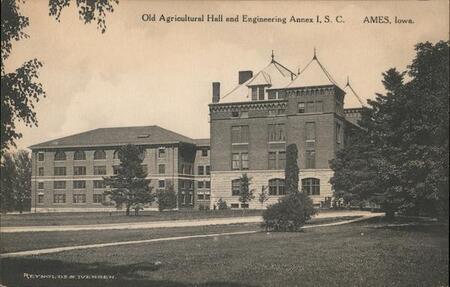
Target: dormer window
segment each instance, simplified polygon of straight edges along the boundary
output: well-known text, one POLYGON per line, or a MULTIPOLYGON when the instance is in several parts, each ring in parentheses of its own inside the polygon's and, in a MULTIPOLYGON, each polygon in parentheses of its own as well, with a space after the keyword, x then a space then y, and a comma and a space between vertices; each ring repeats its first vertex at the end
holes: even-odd
POLYGON ((252 86, 251 89, 252 97, 252 101, 263 100, 265 99, 265 86, 252 86))

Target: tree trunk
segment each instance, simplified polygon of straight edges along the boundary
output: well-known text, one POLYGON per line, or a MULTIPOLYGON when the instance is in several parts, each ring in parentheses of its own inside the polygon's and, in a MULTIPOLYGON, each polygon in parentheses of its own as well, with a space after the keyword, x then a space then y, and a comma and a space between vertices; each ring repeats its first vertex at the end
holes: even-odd
POLYGON ((126 216, 129 216, 130 214, 130 206, 126 206, 126 216))

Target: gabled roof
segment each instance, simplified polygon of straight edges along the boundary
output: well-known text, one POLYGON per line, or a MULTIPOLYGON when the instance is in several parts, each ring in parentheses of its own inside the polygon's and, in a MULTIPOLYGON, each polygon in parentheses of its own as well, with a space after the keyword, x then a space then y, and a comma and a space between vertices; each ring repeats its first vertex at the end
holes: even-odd
POLYGON ((30 149, 51 148, 88 147, 101 146, 114 146, 128 144, 138 144, 142 145, 149 144, 161 144, 185 142, 195 144, 194 140, 190 138, 163 128, 155 125, 151 126, 129 127, 101 128, 80 133, 57 139, 45 142, 31 146, 30 149))
POLYGON ((314 54, 313 59, 309 62, 307 66, 303 69, 295 79, 286 86, 286 88, 294 88, 314 86, 325 86, 332 85, 339 86, 320 62, 314 54))
POLYGON ((362 100, 358 94, 356 93, 352 87, 349 82, 349 80, 347 77, 347 83, 343 90, 344 90, 345 94, 346 92, 344 104, 344 108, 362 108, 364 105, 362 100))
POLYGON ((264 69, 263 69, 255 74, 252 78, 248 80, 244 83, 235 87, 232 91, 226 94, 220 99, 220 103, 242 102, 251 100, 251 96, 249 87, 257 85, 269 85, 270 89, 276 88, 280 88, 284 87, 289 83, 290 83, 295 76, 295 74, 291 71, 273 59, 264 69))

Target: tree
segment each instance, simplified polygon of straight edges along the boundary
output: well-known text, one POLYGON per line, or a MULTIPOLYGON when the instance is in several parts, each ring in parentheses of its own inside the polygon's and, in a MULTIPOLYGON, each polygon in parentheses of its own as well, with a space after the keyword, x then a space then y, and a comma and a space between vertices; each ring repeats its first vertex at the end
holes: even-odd
POLYGON ((244 206, 248 204, 251 200, 255 198, 255 196, 253 194, 254 189, 250 189, 251 180, 252 179, 248 177, 246 173, 244 173, 240 178, 240 187, 239 200, 244 206))
POLYGON ((286 149, 286 156, 285 179, 285 184, 287 193, 295 193, 299 192, 299 169, 297 161, 298 159, 298 150, 296 144, 289 144, 286 149))
MULTIPOLYGON (((29 24, 29 18, 21 14, 16 0, 1 0, 1 81, 1 115, 0 156, 8 150, 10 146, 15 146, 15 141, 21 138, 22 134, 16 128, 16 122, 21 121, 27 126, 32 127, 38 124, 36 113, 34 110, 36 103, 46 95, 41 83, 37 82, 39 75, 38 70, 42 67, 42 63, 36 59, 29 60, 24 63, 13 72, 7 72, 5 68, 5 64, 12 50, 12 42, 30 37, 23 31, 29 24)), ((113 3, 118 4, 118 0, 101 0, 97 1, 87 0, 75 0, 80 18, 86 23, 97 21, 97 27, 104 34, 106 27, 106 12, 113 12, 113 3)), ((50 15, 55 17, 59 22, 62 9, 70 5, 71 0, 49 0, 50 15)))
MULTIPOLYGON (((359 155, 353 159, 347 159, 347 169, 354 169, 349 174, 349 179, 339 176, 335 177, 333 183, 335 187, 343 186, 350 187, 345 183, 346 179, 361 190, 365 189, 381 205, 389 218, 396 212, 415 214, 438 215, 442 218, 448 218, 448 137, 449 123, 448 119, 449 89, 449 43, 441 41, 434 45, 428 42, 416 44, 417 55, 404 73, 391 68, 383 74, 383 83, 387 94, 377 94, 375 100, 368 100, 369 107, 363 109, 360 125, 365 132, 360 142, 367 143, 366 152, 359 148, 368 159, 361 162, 359 155), (367 181, 360 171, 372 171, 375 175, 373 184, 367 181), (411 79, 405 83, 406 74, 411 79)), ((343 152, 338 154, 336 163, 345 161, 345 155, 355 151, 355 145, 349 145, 343 152)), ((345 171, 344 164, 336 164, 334 168, 337 173, 345 171)))
POLYGON ((16 169, 15 188, 14 198, 15 204, 15 209, 21 213, 26 210, 30 210, 31 206, 31 185, 32 169, 32 165, 31 158, 29 152, 24 150, 21 150, 14 154, 14 160, 16 169))
POLYGON ((174 190, 173 185, 169 185, 164 189, 159 190, 156 192, 156 196, 158 201, 158 207, 159 211, 162 211, 166 209, 173 209, 177 207, 177 196, 174 190))
POLYGON ((259 194, 258 201, 261 203, 261 207, 264 207, 264 204, 269 198, 268 190, 268 186, 261 186, 261 193, 259 194))
POLYGON ((15 188, 15 181, 17 173, 13 157, 14 156, 10 153, 3 154, 0 168, 1 168, 0 174, 1 178, 1 194, 0 192, 1 199, 0 204, 1 212, 5 213, 14 210, 15 204, 14 200, 15 188))
MULTIPOLYGON (((119 149, 118 156, 120 160, 120 164, 118 170, 118 174, 110 177, 104 177, 105 184, 112 189, 105 191, 105 194, 110 196, 110 199, 114 201, 118 208, 125 204, 126 212, 126 216, 130 215, 130 208, 139 204, 144 204, 151 203, 154 199, 154 194, 151 193, 150 180, 146 179, 147 174, 144 171, 142 166, 143 158, 143 151, 140 147, 129 144, 119 149)), ((139 209, 137 209, 136 214, 138 214, 139 209)))

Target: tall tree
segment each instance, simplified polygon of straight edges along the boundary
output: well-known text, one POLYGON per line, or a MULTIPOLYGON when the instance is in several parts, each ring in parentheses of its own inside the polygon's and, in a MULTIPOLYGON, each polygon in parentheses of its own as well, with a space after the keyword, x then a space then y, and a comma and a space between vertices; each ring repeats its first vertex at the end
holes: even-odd
MULTIPOLYGON (((364 109, 360 125, 367 132, 361 142, 366 143, 366 161, 358 163, 359 157, 347 160, 346 168, 342 165, 333 165, 338 176, 333 179, 334 187, 345 186, 345 180, 350 181, 355 186, 359 185, 361 190, 365 188, 376 198, 390 217, 396 211, 418 214, 440 215, 444 218, 448 218, 448 139, 449 123, 448 119, 449 89, 449 43, 441 41, 434 45, 428 42, 416 45, 417 54, 406 72, 400 72, 395 69, 391 69, 383 73, 383 83, 387 94, 377 94, 375 100, 368 100, 369 107, 364 109), (371 171, 375 173, 376 192, 372 184, 361 177, 361 171, 371 171), (347 179, 339 175, 350 168, 354 168, 347 179), (406 74, 411 79, 405 83, 406 74)), ((345 161, 345 155, 355 151, 355 145, 349 145, 342 153, 338 154, 337 161, 345 161)))
MULTIPOLYGON (((1 115, 0 156, 12 146, 15 146, 15 141, 21 138, 22 134, 16 129, 16 124, 19 120, 27 126, 37 126, 38 123, 36 113, 34 110, 36 103, 46 95, 41 83, 37 82, 39 75, 38 70, 42 67, 42 63, 36 59, 28 60, 12 72, 7 72, 5 68, 5 64, 12 50, 12 43, 28 37, 24 30, 30 24, 29 18, 21 14, 19 9, 18 0, 1 0, 1 81, 1 115)), ((114 4, 118 4, 118 0, 101 0, 97 1, 87 0, 75 0, 77 6, 80 19, 86 23, 97 22, 97 27, 104 34, 107 25, 105 19, 107 12, 113 12, 114 4)), ((55 17, 59 22, 62 9, 70 5, 71 0, 49 0, 50 15, 55 17)))
POLYGON ((32 165, 31 158, 29 152, 24 150, 21 150, 14 154, 14 159, 16 170, 15 187, 16 185, 14 197, 15 205, 15 209, 21 213, 26 210, 29 211, 31 206, 31 187, 32 165))
POLYGON ((1 187, 0 195, 1 197, 0 204, 1 212, 5 213, 14 210, 15 204, 14 200, 15 188, 15 181, 17 173, 16 168, 12 154, 7 152, 7 153, 3 154, 0 167, 1 187))
POLYGON ((246 173, 244 173, 240 178, 240 186, 239 201, 244 205, 248 204, 251 200, 255 198, 254 194, 253 193, 254 189, 250 189, 251 181, 252 179, 248 177, 246 173))
POLYGON ((130 215, 130 210, 134 205, 151 203, 154 199, 154 195, 150 186, 150 180, 146 179, 147 174, 142 167, 143 157, 143 150, 137 146, 129 144, 120 148, 118 155, 120 162, 117 175, 108 177, 104 177, 105 183, 110 189, 104 192, 116 203, 117 207, 125 206, 126 216, 130 215))
POLYGON ((286 193, 299 193, 299 169, 297 161, 298 161, 298 150, 296 144, 289 144, 286 149, 286 155, 285 178, 286 193))
POLYGON ((264 207, 264 203, 269 199, 268 189, 270 188, 267 186, 261 186, 261 193, 259 195, 258 200, 261 204, 261 207, 264 207))

